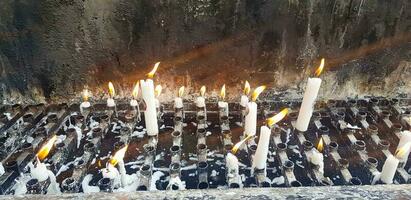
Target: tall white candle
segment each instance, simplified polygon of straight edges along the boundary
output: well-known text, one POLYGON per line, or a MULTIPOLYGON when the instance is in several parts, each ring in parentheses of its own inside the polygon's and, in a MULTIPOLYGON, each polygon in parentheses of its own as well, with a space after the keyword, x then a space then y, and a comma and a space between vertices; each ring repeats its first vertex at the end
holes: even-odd
POLYGON ((388 156, 383 166, 382 171, 380 176, 380 180, 383 182, 387 184, 391 184, 393 181, 394 176, 397 169, 397 167, 399 163, 399 161, 395 156, 391 155, 389 156, 388 156))
POLYGON ((410 149, 411 139, 411 132, 406 130, 407 131, 402 131, 401 134, 400 140, 396 150, 397 152, 402 148, 404 149, 404 153, 403 153, 398 157, 401 162, 405 162, 406 163, 408 159, 410 153, 411 147, 410 149))
MULTIPOLYGON (((313 111, 315 103, 321 84, 322 80, 319 78, 309 78, 307 84, 304 95, 302 103, 300 109, 297 121, 295 127, 298 130, 303 132, 307 130, 313 111)), ((316 75, 319 76, 321 72, 324 67, 324 59, 321 59, 321 64, 316 71, 316 75)))
POLYGON ((260 130, 259 142, 258 143, 257 149, 254 156, 253 161, 253 170, 254 168, 259 169, 264 169, 266 168, 267 156, 269 148, 270 138, 271 130, 270 128, 266 126, 262 126, 260 130))
POLYGON ((248 112, 245 118, 244 134, 247 135, 254 135, 256 134, 257 116, 257 104, 254 102, 250 102, 247 104, 247 108, 248 112))
POLYGON ((146 80, 141 80, 140 82, 142 94, 142 96, 146 105, 146 110, 144 111, 145 121, 147 132, 148 135, 153 136, 157 135, 159 131, 158 128, 157 117, 156 106, 156 102, 154 92, 154 84, 152 79, 148 79, 146 80))

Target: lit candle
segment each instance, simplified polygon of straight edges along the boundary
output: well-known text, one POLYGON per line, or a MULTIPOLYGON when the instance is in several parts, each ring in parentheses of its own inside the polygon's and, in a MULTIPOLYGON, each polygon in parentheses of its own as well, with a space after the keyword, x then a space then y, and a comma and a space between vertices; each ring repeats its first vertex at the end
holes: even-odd
POLYGON ((83 96, 83 101, 80 105, 80 111, 82 114, 84 109, 88 109, 91 105, 89 101, 88 101, 90 94, 89 96, 89 92, 88 89, 84 89, 83 91, 82 98, 83 96))
POLYGON ((107 100, 107 107, 115 107, 116 105, 114 99, 115 94, 115 90, 113 85, 112 82, 109 82, 108 86, 109 88, 109 93, 110 97, 107 100))
POLYGON ((180 109, 183 108, 184 104, 183 106, 183 101, 182 97, 184 94, 185 87, 183 86, 179 88, 178 95, 174 100, 174 106, 176 109, 180 109))
POLYGON ((154 90, 154 84, 152 78, 154 75, 160 63, 158 63, 160 62, 156 63, 153 69, 148 75, 148 79, 140 81, 140 84, 143 98, 146 106, 146 110, 144 111, 146 128, 147 130, 147 134, 150 136, 155 136, 159 133, 157 119, 156 104, 154 90))
POLYGON ((270 127, 282 120, 287 114, 288 113, 288 109, 283 109, 281 112, 274 116, 268 119, 267 120, 267 126, 262 126, 260 130, 259 142, 258 143, 257 149, 254 156, 252 165, 252 169, 264 169, 266 168, 267 156, 269 149, 271 131, 270 127))
POLYGON ((252 101, 247 104, 247 115, 245 116, 245 120, 244 135, 250 135, 254 136, 256 134, 257 118, 257 105, 255 101, 256 101, 261 92, 263 92, 266 87, 265 86, 261 86, 257 88, 256 88, 253 93, 252 96, 252 101))
POLYGON ((114 166, 118 165, 118 168, 121 179, 121 183, 122 187, 126 186, 127 184, 127 176, 125 167, 123 158, 124 158, 126 152, 128 147, 128 145, 126 145, 115 153, 114 155, 110 160, 110 165, 114 166))
POLYGON ((249 100, 248 96, 250 92, 250 85, 248 81, 245 81, 245 87, 244 85, 243 95, 241 97, 240 104, 242 107, 246 107, 249 102, 249 100))
POLYGON ((405 148, 407 150, 403 153, 405 154, 399 158, 402 163, 406 163, 408 159, 410 151, 410 148, 405 145, 411 145, 411 132, 406 130, 407 131, 402 131, 399 143, 397 147, 397 150, 398 152, 401 148, 405 148))
POLYGON ((134 87, 132 93, 132 97, 133 97, 130 101, 130 106, 135 107, 139 106, 138 105, 138 101, 137 100, 139 92, 139 82, 137 82, 134 87))
POLYGON ((196 106, 201 108, 205 108, 205 97, 206 87, 204 86, 202 86, 200 90, 200 95, 201 96, 197 97, 196 102, 196 106))
POLYGON ((310 160, 311 163, 317 166, 319 166, 319 171, 322 173, 324 173, 324 158, 322 153, 323 149, 323 139, 321 138, 318 144, 317 148, 313 148, 312 150, 312 154, 310 160))
POLYGON ((226 89, 225 84, 224 84, 221 89, 220 94, 220 98, 218 104, 219 109, 224 111, 224 115, 227 116, 228 116, 229 111, 228 108, 228 103, 224 101, 226 94, 226 89))
POLYGON ((236 156, 231 153, 228 153, 226 156, 226 164, 227 170, 229 173, 232 172, 238 173, 239 169, 239 162, 236 156))
POLYGON ((30 166, 29 164, 31 177, 36 179, 40 182, 47 180, 49 177, 49 173, 47 168, 45 164, 40 161, 44 160, 46 158, 54 144, 57 139, 57 137, 55 134, 38 152, 36 155, 37 162, 35 166, 31 164, 30 166))
POLYGON ((395 156, 391 155, 389 155, 386 160, 383 166, 382 171, 380 175, 380 180, 385 183, 387 184, 391 184, 392 182, 396 171, 399 163, 399 161, 395 156))
POLYGON ((295 125, 295 128, 303 132, 307 130, 313 111, 315 102, 321 85, 322 80, 318 77, 321 73, 321 72, 324 67, 324 59, 321 59, 321 64, 315 73, 317 77, 315 78, 309 78, 307 84, 302 103, 300 109, 297 121, 295 125))

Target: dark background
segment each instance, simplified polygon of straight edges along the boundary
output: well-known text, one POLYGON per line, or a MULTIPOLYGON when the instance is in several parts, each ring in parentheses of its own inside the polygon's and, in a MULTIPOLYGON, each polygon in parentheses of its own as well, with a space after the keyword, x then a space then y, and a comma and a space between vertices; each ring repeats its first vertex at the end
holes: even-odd
POLYGON ((123 96, 136 80, 143 78, 155 62, 162 61, 156 81, 164 86, 168 96, 183 84, 196 91, 203 83, 211 90, 217 90, 226 82, 229 97, 237 96, 245 80, 249 80, 253 87, 261 83, 277 89, 290 88, 298 92, 302 90, 305 80, 317 67, 321 57, 326 57, 326 70, 322 76, 324 81, 320 97, 333 98, 370 94, 388 96, 411 93, 411 0, 405 0, 125 0, 0 0, 0 99, 4 102, 60 101, 78 97, 81 90, 87 85, 96 95, 105 89, 108 81, 112 80, 123 96))

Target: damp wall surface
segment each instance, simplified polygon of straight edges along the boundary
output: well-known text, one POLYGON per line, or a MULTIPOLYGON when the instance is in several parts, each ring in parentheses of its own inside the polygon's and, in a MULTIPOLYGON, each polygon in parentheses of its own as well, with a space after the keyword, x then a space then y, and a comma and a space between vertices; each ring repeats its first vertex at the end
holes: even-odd
POLYGON ((106 91, 107 81, 113 81, 120 95, 126 96, 134 83, 145 76, 155 62, 162 61, 155 82, 162 84, 167 95, 176 94, 176 88, 184 84, 193 92, 198 90, 201 85, 207 85, 209 91, 217 91, 223 84, 227 84, 228 96, 232 98, 237 97, 245 80, 250 81, 252 87, 263 84, 275 90, 293 90, 300 96, 306 80, 312 74, 322 57, 326 57, 326 68, 322 76, 323 82, 320 98, 340 98, 370 95, 395 96, 399 94, 407 95, 411 94, 411 2, 407 0, 305 0, 120 0, 116 1, 96 0, 1 0, 0 5, 0 100, 4 103, 58 101, 79 98, 79 94, 86 85, 95 95, 106 91))

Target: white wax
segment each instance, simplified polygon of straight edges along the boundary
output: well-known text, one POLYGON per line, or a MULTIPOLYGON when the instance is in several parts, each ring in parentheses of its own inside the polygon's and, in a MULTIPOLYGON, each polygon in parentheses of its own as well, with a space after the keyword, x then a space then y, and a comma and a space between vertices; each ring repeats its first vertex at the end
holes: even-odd
POLYGON ((138 104, 137 100, 133 99, 131 100, 130 101, 130 106, 134 107, 138 106, 138 104))
POLYGON ((125 187, 127 184, 127 176, 125 167, 124 162, 122 159, 118 161, 118 165, 119 171, 121 178, 121 183, 122 187, 125 187))
POLYGON ((313 148, 312 153, 310 160, 311 163, 315 165, 319 166, 319 171, 323 173, 324 173, 324 161, 323 154, 318 151, 317 149, 313 148))
POLYGON ((80 105, 80 108, 89 108, 91 105, 91 103, 87 101, 84 102, 83 101, 80 105))
POLYGON ((248 96, 244 95, 242 95, 241 98, 240 104, 242 107, 246 107, 249 101, 249 100, 248 96))
POLYGON ((121 184, 120 174, 118 170, 112 164, 108 164, 107 167, 102 170, 103 179, 104 178, 108 178, 112 180, 113 182, 113 186, 117 186, 121 184))
POLYGON ((260 169, 264 169, 266 168, 267 156, 269 149, 270 138, 271 130, 266 126, 262 126, 260 130, 260 133, 258 145, 253 159, 253 163, 252 168, 260 169))
POLYGON ((100 192, 100 190, 98 186, 90 186, 89 183, 92 179, 93 178, 91 174, 89 174, 85 176, 81 184, 82 186, 82 188, 84 193, 93 193, 100 192))
POLYGON ((145 117, 145 121, 147 132, 148 135, 153 136, 157 135, 159 131, 158 128, 157 118, 156 101, 154 93, 154 87, 153 80, 149 79, 145 80, 141 80, 140 83, 141 88, 142 92, 142 96, 146 105, 146 109, 144 112, 145 117))
POLYGON ((233 171, 234 171, 238 172, 239 168, 239 162, 237 158, 237 157, 230 153, 229 152, 226 156, 226 164, 227 170, 228 172, 233 171))
POLYGON ((297 121, 295 127, 298 130, 303 132, 307 130, 313 111, 315 102, 321 85, 322 80, 319 78, 309 78, 307 84, 302 103, 300 109, 297 121))
POLYGON ((183 99, 179 97, 176 97, 174 100, 174 107, 179 109, 182 108, 183 108, 183 99))
POLYGON ((404 162, 406 163, 408 159, 411 149, 409 145, 409 144, 406 146, 407 143, 410 143, 411 143, 411 132, 407 130, 401 132, 401 135, 399 143, 397 147, 397 151, 401 148, 406 148, 404 153, 397 158, 402 162, 404 162))
POLYGON ((247 135, 254 135, 256 134, 257 116, 257 104, 254 102, 249 102, 247 105, 248 112, 245 118, 244 134, 247 135))
POLYGON ((392 155, 388 156, 383 166, 382 171, 380 176, 380 180, 385 183, 387 184, 391 184, 393 180, 395 173, 399 163, 399 160, 392 155))
POLYGON ((116 105, 114 99, 110 98, 108 98, 107 101, 107 107, 115 107, 116 105))
POLYGON ((227 102, 219 101, 218 104, 219 109, 224 109, 226 115, 228 116, 229 111, 228 104, 227 102))
POLYGON ((35 167, 33 164, 29 165, 30 169, 30 171, 31 177, 36 179, 40 182, 47 180, 49 176, 48 174, 48 170, 45 164, 40 162, 41 161, 37 160, 37 164, 35 167))
POLYGON ((5 172, 5 170, 2 163, 0 161, 0 176, 4 174, 5 172))
POLYGON ((196 106, 199 107, 205 107, 205 98, 201 96, 199 96, 198 98, 197 96, 196 102, 196 106))

